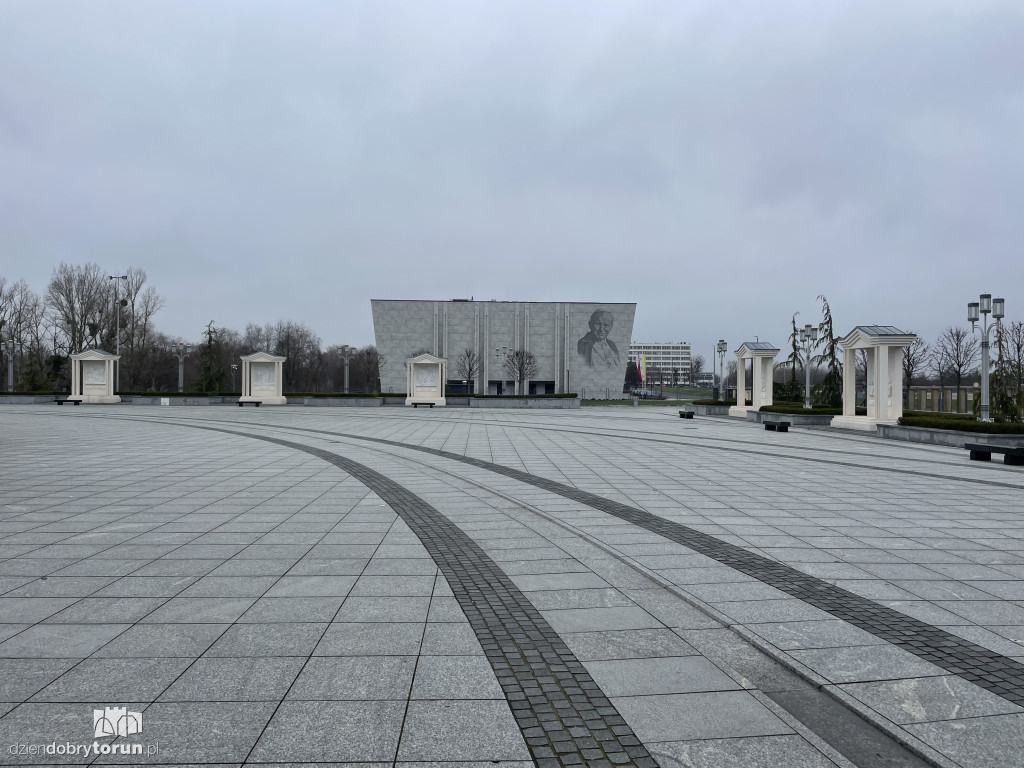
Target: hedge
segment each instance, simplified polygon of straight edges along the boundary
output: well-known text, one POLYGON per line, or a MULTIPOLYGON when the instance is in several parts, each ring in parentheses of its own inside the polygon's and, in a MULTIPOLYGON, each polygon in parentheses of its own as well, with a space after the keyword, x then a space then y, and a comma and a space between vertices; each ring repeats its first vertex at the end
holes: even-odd
MULTIPOLYGON (((723 406, 728 407, 735 406, 737 403, 733 400, 729 400, 725 401, 708 399, 703 399, 701 400, 696 400, 692 401, 691 405, 714 406, 723 406)), ((752 405, 752 400, 747 400, 745 404, 748 405, 752 405)))
POLYGON ((990 423, 964 419, 956 419, 915 416, 905 415, 898 420, 898 424, 902 426, 994 434, 1024 434, 1024 424, 1016 423, 990 423))
POLYGON ((468 396, 476 399, 553 399, 578 398, 578 393, 558 393, 556 394, 513 395, 494 395, 476 394, 468 396))

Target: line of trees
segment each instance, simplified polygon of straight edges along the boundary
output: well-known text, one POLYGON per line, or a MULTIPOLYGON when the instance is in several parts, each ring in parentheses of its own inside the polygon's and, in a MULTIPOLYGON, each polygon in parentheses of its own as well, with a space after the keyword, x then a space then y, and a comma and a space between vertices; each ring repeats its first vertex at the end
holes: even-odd
POLYGON ((0 275, 0 347, 5 354, 0 381, 6 390, 8 354, 14 358, 14 392, 63 392, 70 387, 70 354, 93 348, 115 353, 120 341, 120 391, 177 391, 178 359, 168 348, 187 342, 193 349, 185 361, 185 389, 194 392, 238 392, 242 386, 237 374, 240 356, 261 350, 288 357, 283 370, 283 387, 286 392, 342 392, 346 357, 349 364, 349 390, 355 392, 377 391, 385 361, 372 345, 357 350, 339 344, 325 348, 320 337, 304 323, 281 321, 261 325, 250 322, 242 332, 208 322, 199 341, 188 341, 161 333, 153 321, 166 302, 148 281, 145 271, 134 267, 113 277, 92 262, 82 265, 62 263, 55 268, 45 289, 37 294, 23 279, 13 282, 0 275))

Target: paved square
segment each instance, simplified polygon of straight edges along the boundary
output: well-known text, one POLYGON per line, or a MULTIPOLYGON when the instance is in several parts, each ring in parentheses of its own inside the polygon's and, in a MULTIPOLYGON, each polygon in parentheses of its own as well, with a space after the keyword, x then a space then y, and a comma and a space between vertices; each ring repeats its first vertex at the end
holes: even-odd
POLYGON ((596 408, 557 412, 451 409, 250 409, 118 406, 65 409, 2 405, 0 516, 0 744, 5 765, 355 763, 367 765, 877 766, 1024 766, 1024 473, 1010 466, 969 464, 959 451, 809 428, 778 435, 728 418, 683 421, 663 409, 596 408), (92 710, 109 706, 142 713, 142 733, 95 737, 92 710))

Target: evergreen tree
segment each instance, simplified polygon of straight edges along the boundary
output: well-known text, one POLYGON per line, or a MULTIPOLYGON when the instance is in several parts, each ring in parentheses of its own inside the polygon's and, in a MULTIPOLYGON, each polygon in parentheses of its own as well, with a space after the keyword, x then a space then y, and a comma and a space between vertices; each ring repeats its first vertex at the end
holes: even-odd
POLYGON ((221 392, 224 386, 225 372, 221 360, 221 343, 218 332, 212 320, 208 324, 204 333, 205 341, 200 350, 200 376, 194 387, 195 392, 212 394, 221 392))
POLYGON ((842 364, 840 360, 840 353, 839 340, 835 337, 830 307, 824 294, 817 297, 822 303, 822 318, 817 346, 822 352, 812 359, 813 363, 824 366, 826 370, 825 378, 813 391, 814 398, 817 403, 833 407, 842 407, 842 364))

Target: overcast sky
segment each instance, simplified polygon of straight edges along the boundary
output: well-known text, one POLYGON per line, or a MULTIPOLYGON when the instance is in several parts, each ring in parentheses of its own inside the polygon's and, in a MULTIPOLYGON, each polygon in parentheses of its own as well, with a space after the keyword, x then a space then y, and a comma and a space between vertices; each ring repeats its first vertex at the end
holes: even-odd
POLYGON ((297 320, 312 326, 327 343, 373 343, 369 298, 637 301, 635 341, 689 340, 706 358, 720 336, 733 348, 756 335, 784 347, 793 311, 801 323, 819 319, 818 293, 828 295, 839 333, 863 323, 895 324, 933 339, 944 326, 965 321, 967 302, 985 290, 1006 297, 1009 319, 1024 319, 1024 7, 1021 0, 594 1, 202 1, 2 0, 0 11, 0 275, 43 289, 56 263, 94 261, 112 272, 141 266, 168 303, 156 320, 163 331, 195 339, 208 321, 240 329, 249 321, 297 320))

